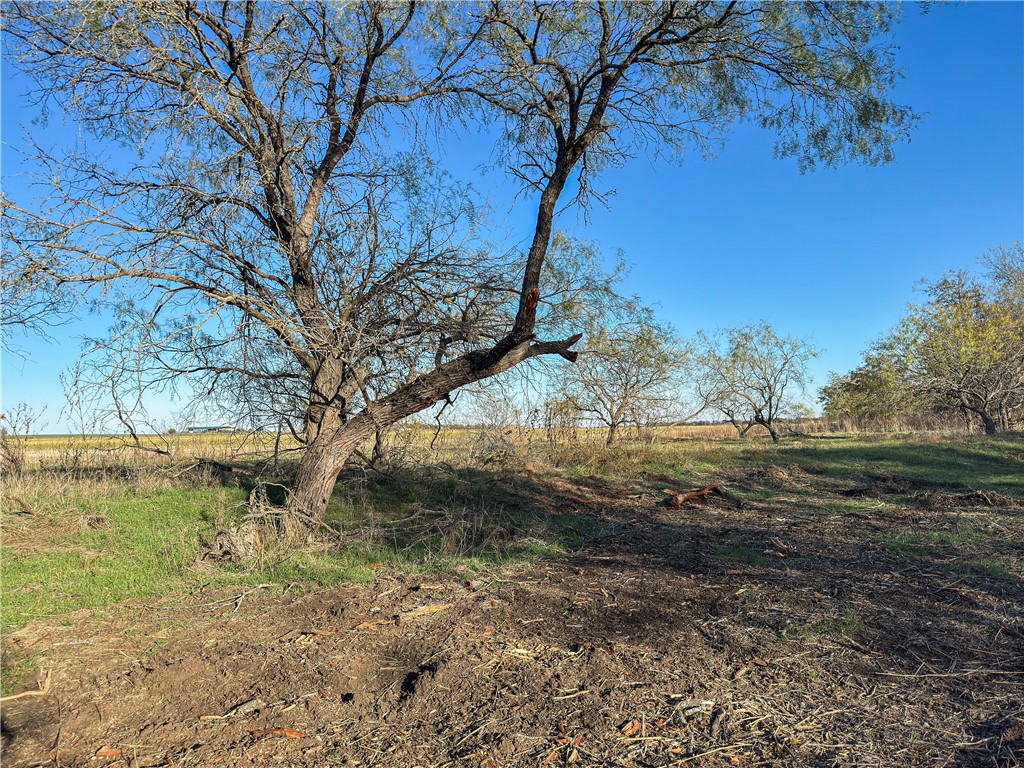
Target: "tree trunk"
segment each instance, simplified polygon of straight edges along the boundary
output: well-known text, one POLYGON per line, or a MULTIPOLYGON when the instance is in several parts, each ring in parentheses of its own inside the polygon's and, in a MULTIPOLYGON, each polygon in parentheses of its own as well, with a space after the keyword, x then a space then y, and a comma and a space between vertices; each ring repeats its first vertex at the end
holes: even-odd
POLYGON ((288 536, 302 537, 323 523, 326 511, 339 474, 348 458, 373 432, 357 425, 349 429, 347 424, 330 433, 321 431, 307 447, 303 454, 295 475, 291 493, 283 520, 283 532, 288 536))
POLYGON ((384 461, 385 443, 387 433, 387 429, 378 429, 375 433, 375 439, 370 461, 370 466, 376 469, 380 468, 384 461))
POLYGON ((606 438, 606 447, 611 447, 614 442, 618 426, 615 422, 609 425, 606 438))
POLYGON ((573 167, 586 147, 585 141, 570 154, 560 156, 539 201, 535 232, 525 267, 517 315, 510 333, 489 349, 470 351, 415 378, 346 421, 341 418, 345 403, 339 388, 342 380, 339 360, 323 366, 313 379, 306 423, 309 442, 296 474, 284 526, 307 529, 321 525, 338 475, 350 455, 372 435, 443 400, 460 387, 497 375, 534 356, 556 354, 574 363, 578 354, 569 349, 583 337, 581 332, 561 341, 538 341, 534 333, 542 267, 551 241, 552 225, 558 199, 573 167))
POLYGON ((989 414, 983 410, 978 410, 977 412, 983 423, 985 434, 990 435, 996 434, 998 430, 995 422, 989 414))
POLYGON ((976 407, 969 405, 965 402, 961 401, 961 407, 966 411, 974 412, 982 421, 984 428, 985 435, 992 435, 997 434, 998 430, 996 423, 985 407, 976 407))
POLYGON ((774 425, 774 420, 770 417, 766 417, 759 413, 756 413, 753 422, 763 427, 768 431, 773 443, 777 443, 780 442, 780 436, 774 425))

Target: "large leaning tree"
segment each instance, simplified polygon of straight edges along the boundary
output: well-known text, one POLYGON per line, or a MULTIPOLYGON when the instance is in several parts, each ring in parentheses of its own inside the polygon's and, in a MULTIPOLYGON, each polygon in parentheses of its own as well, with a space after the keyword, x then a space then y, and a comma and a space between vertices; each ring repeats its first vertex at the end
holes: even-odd
POLYGON ((452 391, 544 354, 574 358, 578 333, 555 339, 546 336, 547 301, 562 289, 543 280, 557 211, 589 198, 596 173, 640 153, 714 148, 738 120, 751 120, 778 134, 777 154, 796 158, 802 167, 888 160, 913 123, 913 114, 889 97, 897 73, 890 33, 899 9, 887 3, 594 2, 421 4, 413 2, 173 2, 74 0, 57 4, 12 1, 4 4, 5 57, 36 83, 30 97, 43 109, 59 103, 85 139, 71 147, 35 148, 36 186, 4 201, 4 318, 37 318, 55 297, 107 301, 123 310, 114 331, 130 351, 113 358, 145 369, 156 382, 188 374, 194 382, 231 381, 299 409, 296 432, 305 444, 288 504, 292 523, 321 520, 339 471, 352 452, 379 429, 445 400, 452 391), (477 229, 469 207, 443 190, 422 154, 483 123, 501 137, 494 153, 523 186, 522 204, 536 207, 535 227, 523 252, 504 253, 477 229))

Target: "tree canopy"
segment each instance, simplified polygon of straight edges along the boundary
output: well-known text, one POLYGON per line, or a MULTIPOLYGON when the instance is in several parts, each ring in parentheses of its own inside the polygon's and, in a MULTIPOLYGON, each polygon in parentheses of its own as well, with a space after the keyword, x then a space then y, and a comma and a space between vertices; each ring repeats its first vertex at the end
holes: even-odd
POLYGON ((5 5, 5 57, 32 77, 40 110, 59 102, 89 138, 78 147, 34 148, 41 197, 4 201, 4 322, 49 322, 82 299, 106 301, 120 312, 112 337, 94 345, 130 386, 163 386, 187 374, 208 393, 239 392, 246 407, 281 411, 305 445, 289 503, 294 519, 320 519, 345 458, 378 429, 440 402, 458 388, 499 374, 530 358, 555 354, 573 361, 580 333, 546 338, 552 302, 566 287, 545 283, 556 214, 567 200, 587 204, 599 172, 639 154, 711 152, 738 120, 751 120, 777 133, 777 153, 809 168, 846 162, 885 163, 915 122, 911 109, 891 101, 897 72, 889 33, 900 11, 889 3, 592 2, 419 4, 415 2, 168 2, 80 0, 58 4, 14 1, 5 5), (429 156, 438 143, 481 123, 499 127, 498 154, 537 214, 524 251, 495 242, 464 183, 436 170, 429 156))
POLYGON ((926 410, 960 413, 979 422, 987 434, 1006 429, 1024 420, 1024 248, 1019 243, 995 249, 980 258, 985 271, 979 275, 959 269, 924 285, 925 301, 911 304, 896 328, 873 345, 862 366, 846 376, 835 376, 821 393, 826 415, 877 420, 926 410))
POLYGON ((780 439, 777 424, 795 404, 793 396, 804 389, 808 381, 808 363, 819 353, 808 341, 794 337, 781 337, 766 321, 721 331, 715 335, 698 334, 696 345, 697 355, 703 370, 698 376, 697 387, 701 398, 711 407, 721 412, 743 437, 755 425, 762 426, 776 443, 780 439))

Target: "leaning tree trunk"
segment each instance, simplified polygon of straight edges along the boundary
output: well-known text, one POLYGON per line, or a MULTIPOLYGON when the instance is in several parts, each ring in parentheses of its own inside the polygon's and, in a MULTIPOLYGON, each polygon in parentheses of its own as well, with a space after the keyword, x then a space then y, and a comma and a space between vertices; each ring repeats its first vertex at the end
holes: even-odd
POLYGON ((990 435, 996 434, 998 430, 996 422, 993 419, 985 410, 978 410, 977 412, 983 423, 985 434, 990 435))
POLYGON ((302 536, 322 523, 338 476, 346 461, 367 436, 358 433, 346 434, 343 428, 332 435, 320 433, 305 449, 295 475, 289 500, 283 519, 284 534, 291 536, 302 536))
POLYGON ((766 417, 759 412, 754 415, 754 423, 764 427, 768 432, 774 444, 780 442, 780 436, 774 424, 774 417, 766 417))
POLYGON ((318 416, 315 435, 306 448, 299 465, 286 512, 286 527, 301 530, 322 525, 334 484, 345 462, 359 446, 382 430, 443 400, 456 389, 499 374, 532 357, 554 353, 574 363, 578 354, 570 349, 583 337, 580 333, 559 341, 537 341, 532 334, 523 339, 510 335, 488 350, 469 352, 420 376, 343 422, 332 409, 318 416))
POLYGON ((966 411, 974 412, 981 420, 983 424, 985 435, 991 435, 997 434, 998 428, 996 423, 985 407, 977 407, 969 405, 965 402, 961 402, 961 407, 966 411))
MULTIPOLYGON (((349 456, 366 440, 379 431, 448 398, 451 393, 464 386, 499 374, 532 357, 554 353, 574 363, 578 354, 570 349, 583 337, 581 332, 559 341, 539 341, 535 333, 542 269, 552 237, 552 225, 558 200, 572 170, 598 132, 597 127, 589 127, 590 134, 577 139, 572 147, 560 153, 539 200, 534 236, 527 255, 516 317, 509 334, 487 349, 470 351, 421 375, 381 399, 366 405, 363 411, 346 421, 341 420, 338 367, 321 371, 313 382, 313 401, 307 415, 307 433, 312 428, 312 436, 298 468, 286 514, 286 526, 301 530, 322 525, 336 479, 349 456)), ((304 305, 318 310, 318 300, 303 274, 304 305)), ((591 123, 598 126, 606 104, 592 112, 591 123)), ((305 264, 309 262, 303 242, 294 246, 305 264)))
POLYGON ((618 427, 618 423, 611 423, 608 427, 606 438, 606 447, 611 447, 614 443, 618 427))
POLYGON ((760 424, 768 431, 773 443, 780 443, 780 436, 771 419, 759 419, 758 422, 760 424))

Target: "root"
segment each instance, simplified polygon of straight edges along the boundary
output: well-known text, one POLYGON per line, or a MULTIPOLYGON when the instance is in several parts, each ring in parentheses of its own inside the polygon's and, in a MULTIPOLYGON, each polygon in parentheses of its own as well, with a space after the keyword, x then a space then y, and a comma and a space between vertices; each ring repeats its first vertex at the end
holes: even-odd
POLYGON ((52 670, 48 670, 45 677, 38 690, 32 691, 28 691, 17 694, 10 695, 0 698, 0 703, 4 703, 22 698, 46 696, 50 690, 52 677, 52 670))

